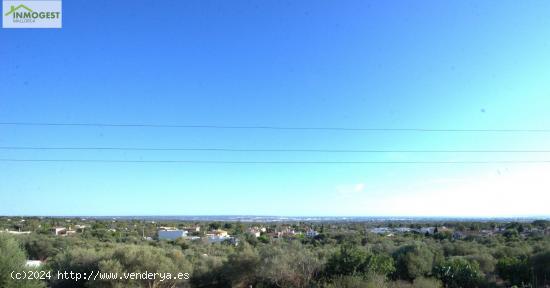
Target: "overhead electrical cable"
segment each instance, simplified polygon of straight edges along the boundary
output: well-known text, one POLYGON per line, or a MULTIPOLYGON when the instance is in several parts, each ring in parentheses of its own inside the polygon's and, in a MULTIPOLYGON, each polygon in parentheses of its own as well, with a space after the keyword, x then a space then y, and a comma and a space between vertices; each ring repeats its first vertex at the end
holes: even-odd
POLYGON ((119 160, 97 159, 30 159, 8 158, 2 158, 0 162, 52 162, 103 163, 179 163, 212 164, 543 164, 550 164, 550 160, 508 160, 464 161, 236 161, 202 160, 119 160))
POLYGON ((268 149, 238 148, 186 148, 154 147, 72 147, 57 147, 35 146, 0 146, 0 150, 103 150, 126 151, 205 151, 236 152, 310 152, 343 153, 550 153, 550 150, 464 150, 435 150, 429 149, 429 150, 383 149, 286 149, 268 149))
POLYGON ((550 133, 550 129, 456 129, 434 128, 429 128, 415 127, 411 128, 365 127, 315 127, 281 126, 247 125, 192 125, 139 123, 73 123, 51 122, 0 122, 0 125, 21 126, 66 126, 89 127, 114 127, 159 128, 185 128, 208 129, 251 129, 274 130, 292 130, 347 131, 396 132, 492 132, 515 133, 550 133))

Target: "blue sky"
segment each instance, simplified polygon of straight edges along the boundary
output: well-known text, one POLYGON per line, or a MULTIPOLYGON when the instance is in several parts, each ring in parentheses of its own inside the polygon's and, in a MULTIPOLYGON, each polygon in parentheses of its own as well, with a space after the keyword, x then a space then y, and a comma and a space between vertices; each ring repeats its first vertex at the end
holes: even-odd
MULTIPOLYGON (((139 1, 63 1, 63 29, 0 29, 0 122, 133 123, 209 125, 265 125, 299 127, 342 127, 475 129, 548 129, 550 125, 550 3, 546 1, 275 1, 139 1)), ((548 215, 550 164, 361 164, 335 165, 307 164, 202 164, 68 163, 0 162, 0 215, 138 215, 239 214, 278 215, 364 215, 483 216, 548 215)), ((0 125, 0 146, 303 149, 499 150, 503 149, 534 150, 550 147, 550 133, 381 132, 85 127, 48 127, 0 125)), ((387 153, 383 154, 280 152, 90 151, 25 151, 0 149, 1 159, 211 160, 224 161, 457 161, 480 160, 550 160, 550 153, 387 153)))

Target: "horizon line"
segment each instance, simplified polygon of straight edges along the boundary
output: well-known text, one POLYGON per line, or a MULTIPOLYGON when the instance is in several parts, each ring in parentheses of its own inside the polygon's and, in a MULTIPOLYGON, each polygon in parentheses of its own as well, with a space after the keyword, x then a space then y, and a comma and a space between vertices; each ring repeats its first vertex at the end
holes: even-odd
POLYGON ((158 214, 140 215, 136 214, 116 215, 110 215, 106 214, 98 215, 59 215, 54 214, 44 215, 6 214, 0 214, 0 218, 11 217, 28 217, 51 218, 104 218, 131 217, 138 218, 142 217, 146 218, 155 217, 240 217, 277 218, 403 218, 407 219, 430 218, 435 219, 439 218, 450 219, 550 219, 550 215, 499 215, 491 216, 469 215, 437 215, 439 216, 429 215, 273 215, 239 214, 187 214, 183 215, 171 214, 158 214))

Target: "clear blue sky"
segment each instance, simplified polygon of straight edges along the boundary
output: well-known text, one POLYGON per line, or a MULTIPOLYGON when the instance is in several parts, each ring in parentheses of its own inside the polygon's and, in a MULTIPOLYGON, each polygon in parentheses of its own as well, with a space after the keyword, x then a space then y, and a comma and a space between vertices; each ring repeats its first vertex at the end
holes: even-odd
MULTIPOLYGON (((0 29, 0 122, 79 122, 223 125, 484 129, 550 129, 550 1, 161 1, 63 1, 63 29, 0 29)), ((167 215, 210 214, 313 215, 430 215, 471 216, 548 215, 550 164, 439 164, 367 164, 363 165, 245 164, 14 163, 0 161, 0 215, 167 215)), ((530 150, 550 148, 550 133, 467 133, 233 130, 146 128, 67 127, 37 127, 0 125, 0 146, 90 147, 139 147, 295 149, 513 149, 530 150)), ((28 151, 0 150, 0 158, 27 159, 207 160, 248 161, 373 161, 550 160, 550 153, 436 154, 403 154, 254 153, 145 151, 28 151)))

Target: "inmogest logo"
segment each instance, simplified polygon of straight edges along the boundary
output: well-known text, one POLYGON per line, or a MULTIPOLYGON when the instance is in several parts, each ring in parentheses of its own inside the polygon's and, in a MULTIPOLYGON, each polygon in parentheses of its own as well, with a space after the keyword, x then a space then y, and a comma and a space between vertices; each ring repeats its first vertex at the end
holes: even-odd
POLYGON ((61 0, 53 1, 24 1, 4 0, 3 3, 3 27, 6 28, 61 28, 61 0))
POLYGON ((12 5, 9 11, 4 15, 7 16, 13 14, 13 22, 33 22, 37 19, 52 19, 60 17, 60 12, 34 12, 32 9, 22 4, 16 7, 12 5), (27 10, 28 11, 20 12, 15 12, 21 9, 27 10))
POLYGON ((30 12, 33 12, 33 10, 22 4, 16 7, 12 5, 10 11, 5 14, 5 16, 7 16, 13 13, 18 10, 18 9, 23 8, 30 12))

